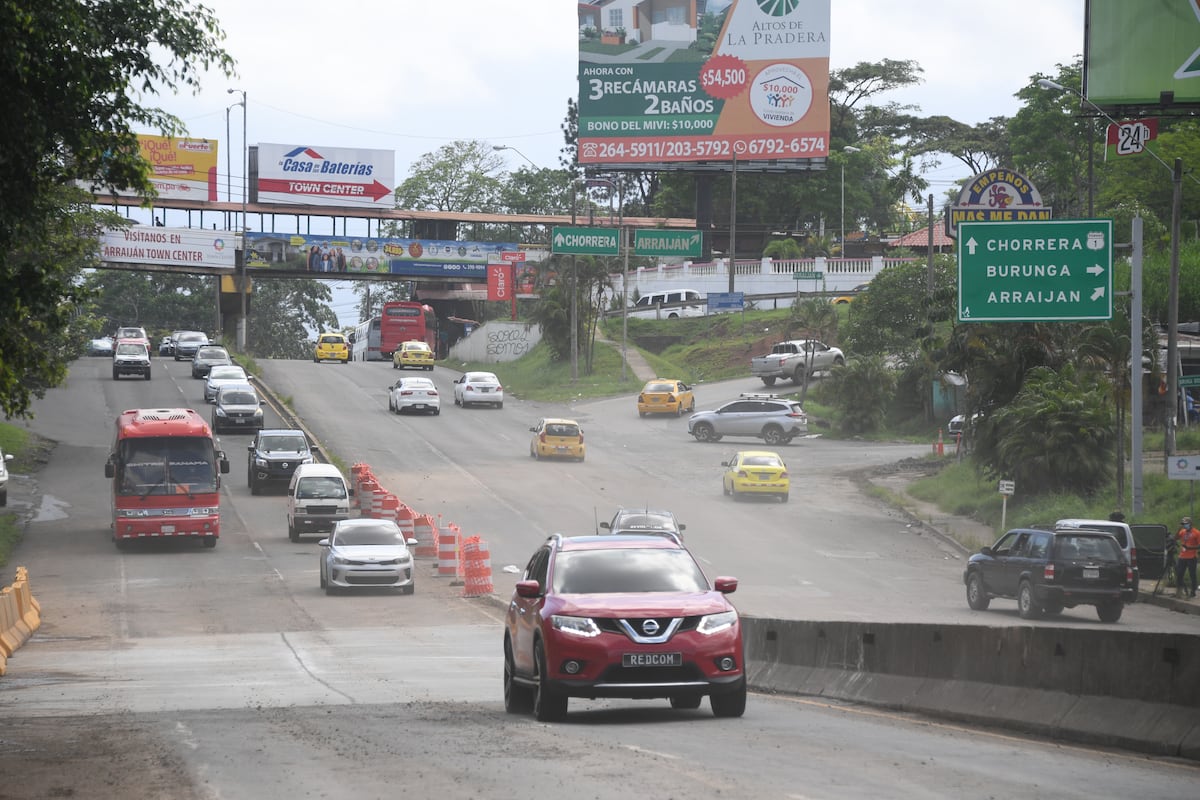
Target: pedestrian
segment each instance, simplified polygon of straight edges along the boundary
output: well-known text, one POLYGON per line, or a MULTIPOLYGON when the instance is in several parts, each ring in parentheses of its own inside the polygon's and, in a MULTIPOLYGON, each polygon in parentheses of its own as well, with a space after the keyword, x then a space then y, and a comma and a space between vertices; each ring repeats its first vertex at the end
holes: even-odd
POLYGON ((1176 596, 1185 596, 1184 574, 1190 575, 1191 581, 1191 589, 1185 593, 1189 598, 1195 598, 1197 594, 1197 556, 1200 551, 1200 532, 1193 528, 1191 517, 1182 517, 1181 522, 1181 527, 1176 536, 1179 549, 1176 565, 1176 596))

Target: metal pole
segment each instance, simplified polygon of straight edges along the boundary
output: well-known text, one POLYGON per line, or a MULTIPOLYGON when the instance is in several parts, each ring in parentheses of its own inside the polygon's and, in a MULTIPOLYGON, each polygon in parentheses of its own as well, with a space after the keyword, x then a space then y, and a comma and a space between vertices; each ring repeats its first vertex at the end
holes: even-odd
MULTIPOLYGON (((619 186, 618 215, 619 248, 624 246, 623 278, 622 276, 623 295, 627 290, 629 263, 629 247, 625 239, 625 230, 623 224, 623 186, 619 186)), ((622 372, 621 381, 626 382, 627 356, 627 336, 628 306, 627 302, 622 302, 622 372)), ((623 297, 623 301, 628 299, 623 297)))
POLYGON ((1143 404, 1142 329, 1143 325, 1142 310, 1143 221, 1139 214, 1132 219, 1131 298, 1131 451, 1132 465, 1131 488, 1132 514, 1142 513, 1144 500, 1142 467, 1143 427, 1143 404))
POLYGON ((733 293, 735 289, 736 226, 736 196, 737 154, 736 143, 732 155, 731 186, 730 232, 729 239, 728 280, 728 292, 733 293))
POLYGON ((934 290, 934 199, 932 194, 929 194, 927 202, 927 219, 928 225, 927 229, 928 237, 927 274, 927 296, 932 298, 934 290))
POLYGON ((245 235, 247 230, 246 210, 247 200, 248 162, 247 135, 247 99, 246 92, 242 89, 243 115, 243 138, 242 142, 243 156, 241 235, 242 242, 241 281, 240 291, 241 303, 241 321, 239 350, 244 353, 247 349, 248 335, 248 321, 247 298, 249 289, 247 277, 247 252, 245 235))
POLYGON ((1179 250, 1182 180, 1183 167, 1181 158, 1175 158, 1173 173, 1173 188, 1168 310, 1168 387, 1167 395, 1170 399, 1171 406, 1167 415, 1167 422, 1164 451, 1167 459, 1175 453, 1179 392, 1178 322, 1179 288, 1180 267, 1179 260, 1179 250))
MULTIPOLYGON (((571 258, 571 282, 570 315, 571 332, 570 336, 571 350, 571 379, 573 383, 577 381, 579 376, 578 367, 578 320, 577 297, 577 257, 573 254, 571 258)), ((572 204, 571 208, 572 220, 572 225, 576 224, 577 208, 577 194, 578 182, 577 177, 572 175, 572 204)))
POLYGON ((843 159, 841 166, 841 187, 840 194, 841 200, 840 223, 840 246, 841 256, 845 258, 845 163, 843 159))
MULTIPOLYGON (((226 125, 227 129, 226 144, 227 165, 226 182, 226 199, 227 203, 231 202, 231 184, 232 180, 231 151, 230 113, 235 104, 226 107, 226 125)), ((225 212, 225 226, 227 231, 231 227, 230 222, 230 216, 228 211, 225 212)))

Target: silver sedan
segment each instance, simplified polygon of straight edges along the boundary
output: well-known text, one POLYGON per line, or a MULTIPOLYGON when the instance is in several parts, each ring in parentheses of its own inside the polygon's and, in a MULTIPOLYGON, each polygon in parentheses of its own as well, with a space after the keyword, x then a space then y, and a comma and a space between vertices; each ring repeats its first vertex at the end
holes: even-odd
POLYGON ((415 590, 414 561, 410 548, 418 543, 413 537, 406 540, 396 523, 389 520, 359 518, 338 521, 329 537, 320 541, 320 585, 329 596, 341 589, 362 588, 399 588, 403 594, 413 594, 415 590))

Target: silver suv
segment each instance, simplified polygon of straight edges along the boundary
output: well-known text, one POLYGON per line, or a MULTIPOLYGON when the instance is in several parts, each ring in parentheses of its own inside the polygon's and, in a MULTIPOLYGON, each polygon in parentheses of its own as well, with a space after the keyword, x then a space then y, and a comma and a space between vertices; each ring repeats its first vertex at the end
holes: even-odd
POLYGON ((739 436, 761 438, 769 445, 787 444, 796 436, 807 434, 807 417, 800 404, 792 400, 768 394, 741 394, 738 399, 725 404, 714 410, 697 412, 690 417, 688 423, 688 432, 701 442, 715 442, 726 436, 739 436))

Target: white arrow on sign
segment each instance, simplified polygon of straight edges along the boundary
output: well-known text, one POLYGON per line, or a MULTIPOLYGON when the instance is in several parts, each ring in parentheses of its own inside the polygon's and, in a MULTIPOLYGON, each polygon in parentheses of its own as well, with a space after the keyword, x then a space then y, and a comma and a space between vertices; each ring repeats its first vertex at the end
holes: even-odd
POLYGON ((561 232, 556 234, 554 238, 554 246, 561 246, 564 241, 564 236, 561 232))
POLYGON ((965 243, 968 249, 969 255, 974 255, 978 243, 973 236, 965 243))
POLYGON ((1091 300, 1094 301, 1104 297, 1105 293, 1105 287, 1098 287, 1092 292, 1091 300))
POLYGON ((1104 271, 1103 267, 1099 265, 1094 265, 1086 269, 1087 273, 1096 276, 1102 275, 1104 271))

